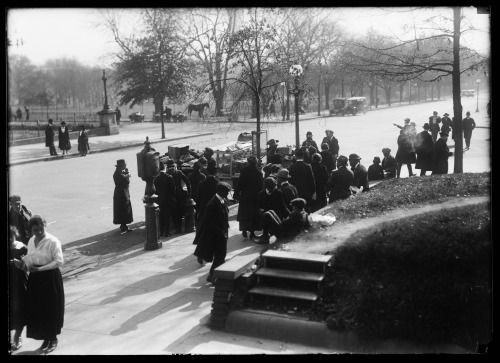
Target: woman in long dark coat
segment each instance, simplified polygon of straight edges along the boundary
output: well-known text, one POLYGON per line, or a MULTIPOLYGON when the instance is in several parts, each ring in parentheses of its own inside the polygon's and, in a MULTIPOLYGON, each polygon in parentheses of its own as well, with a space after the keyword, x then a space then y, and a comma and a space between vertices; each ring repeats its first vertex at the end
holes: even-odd
POLYGON ((448 138, 448 134, 440 131, 440 137, 433 146, 433 150, 432 175, 439 174, 448 174, 448 158, 453 155, 453 152, 450 152, 446 142, 448 138))
POLYGON ((260 228, 260 219, 257 195, 262 190, 263 180, 263 176, 257 167, 257 158, 253 155, 247 158, 248 164, 241 171, 238 183, 235 188, 234 193, 234 197, 239 201, 238 208, 237 220, 239 223, 239 230, 242 231, 243 237, 247 238, 247 231, 249 231, 251 239, 255 238, 254 231, 260 228))
POLYGON ((402 129, 399 136, 397 141, 398 149, 395 157, 398 164, 397 171, 397 178, 399 178, 401 170, 403 164, 406 164, 408 168, 409 176, 414 176, 411 164, 416 162, 416 158, 414 150, 408 134, 402 129))
POLYGON ((116 169, 113 175, 115 186, 113 198, 113 224, 120 224, 120 228, 122 232, 129 232, 133 230, 128 228, 127 224, 133 222, 133 217, 132 208, 130 200, 129 188, 130 180, 130 175, 126 166, 125 160, 121 159, 117 161, 116 169))
POLYGON ((88 135, 84 125, 80 125, 80 129, 78 139, 78 150, 80 154, 80 156, 86 156, 90 148, 89 146, 88 139, 88 135))
POLYGON ((421 170, 420 176, 424 176, 426 173, 426 171, 432 171, 432 156, 434 143, 431 136, 428 131, 430 129, 430 125, 426 122, 423 127, 425 131, 423 131, 417 135, 417 141, 415 146, 417 157, 416 164, 415 168, 421 170))
POLYGON ((59 147, 61 151, 62 149, 62 154, 68 154, 68 150, 72 149, 71 148, 70 138, 69 133, 68 127, 67 127, 65 122, 63 120, 58 130, 59 134, 59 147))

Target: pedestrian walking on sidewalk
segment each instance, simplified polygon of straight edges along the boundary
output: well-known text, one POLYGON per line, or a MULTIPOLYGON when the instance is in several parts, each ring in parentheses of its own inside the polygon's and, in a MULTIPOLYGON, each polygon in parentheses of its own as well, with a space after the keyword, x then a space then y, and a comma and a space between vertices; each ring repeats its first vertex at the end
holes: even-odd
POLYGON ((39 349, 42 354, 49 353, 56 349, 58 342, 57 337, 61 332, 64 322, 65 299, 63 282, 60 268, 63 264, 63 256, 61 243, 57 238, 46 231, 47 224, 43 216, 35 215, 28 221, 33 235, 28 242, 27 253, 20 261, 14 260, 16 267, 29 273, 27 288, 27 337, 36 340, 43 340, 43 344, 39 349))
POLYGON ((198 259, 198 262, 213 262, 207 277, 208 282, 215 284, 215 279, 212 274, 216 268, 224 263, 227 251, 228 229, 229 229, 228 216, 228 202, 227 198, 228 194, 231 189, 230 185, 224 182, 219 182, 216 187, 216 193, 206 206, 206 210, 201 217, 199 227, 196 231, 196 235, 193 244, 197 245, 194 254, 198 259))
POLYGON ((463 127, 464 138, 466 143, 466 150, 469 150, 471 140, 472 132, 476 126, 474 119, 470 117, 470 113, 468 110, 466 113, 466 118, 464 118, 462 123, 463 127))
POLYGON ((440 128, 439 123, 441 123, 441 117, 439 117, 437 111, 434 111, 432 116, 429 117, 429 123, 433 142, 436 142, 437 138, 440 128))
POLYGON ((28 277, 27 272, 16 267, 14 260, 22 261, 22 259, 27 253, 27 246, 17 239, 19 235, 16 227, 9 225, 9 283, 8 287, 9 305, 9 331, 14 330, 14 336, 11 345, 11 351, 15 351, 21 348, 22 344, 21 334, 26 324, 27 308, 27 285, 28 277))
POLYGON ((88 135, 84 125, 80 125, 80 129, 78 139, 78 150, 80 154, 80 156, 86 156, 90 148, 89 146, 88 139, 88 135))
POLYGON ((64 121, 62 121, 58 130, 59 136, 59 149, 62 150, 62 154, 68 154, 68 152, 71 148, 70 136, 69 135, 69 130, 64 121))
POLYGON ((124 159, 117 160, 117 162, 115 171, 113 175, 115 186, 113 198, 113 224, 120 224, 120 230, 123 232, 131 232, 127 225, 133 222, 133 214, 130 199, 129 187, 130 181, 130 175, 126 166, 126 163, 124 159))
POLYGON ((45 129, 45 139, 46 147, 49 147, 49 151, 51 156, 56 156, 58 155, 54 145, 54 131, 52 127, 53 125, 53 120, 49 119, 45 129))

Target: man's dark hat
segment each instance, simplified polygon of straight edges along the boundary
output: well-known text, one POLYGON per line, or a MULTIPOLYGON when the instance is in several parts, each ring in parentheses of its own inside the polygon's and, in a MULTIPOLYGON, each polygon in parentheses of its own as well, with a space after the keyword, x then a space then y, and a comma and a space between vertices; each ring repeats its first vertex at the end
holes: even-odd
POLYGON ((361 160, 361 158, 356 154, 350 154, 349 156, 349 160, 361 160))
POLYGON ((391 151, 391 149, 389 148, 383 148, 382 151, 384 153, 390 153, 391 151))
POLYGON ((270 139, 267 143, 267 145, 273 146, 277 144, 279 141, 280 140, 270 139))
POLYGON ((312 132, 311 131, 307 131, 306 135, 312 135, 312 132))
POLYGON ((175 161, 173 159, 169 159, 168 161, 167 159, 167 168, 170 168, 174 166, 175 165, 175 161))
POLYGON ((119 167, 126 166, 126 163, 124 159, 119 159, 118 161, 117 159, 117 164, 114 166, 119 167))
POLYGON ((9 197, 9 202, 13 203, 20 202, 21 202, 21 197, 18 195, 13 195, 9 197))
POLYGON ((277 176, 278 178, 289 179, 292 177, 289 174, 289 170, 284 168, 278 171, 277 176))
POLYGON ((272 164, 270 168, 271 173, 274 174, 278 173, 278 171, 282 169, 282 166, 278 164, 272 164))
POLYGON ((216 192, 229 192, 231 189, 231 187, 228 183, 224 182, 219 182, 216 186, 216 192))
POLYGON ((337 163, 342 165, 346 165, 348 161, 348 158, 346 156, 342 155, 340 155, 337 159, 337 163))
POLYGON ((430 127, 429 123, 424 123, 423 127, 425 130, 429 130, 430 128, 430 127))
POLYGON ((299 148, 299 150, 298 148, 295 152, 295 156, 299 157, 303 157, 304 156, 304 152, 303 150, 299 148))
POLYGON ((299 208, 300 209, 304 209, 306 203, 305 199, 301 198, 295 198, 290 202, 292 206, 295 206, 299 208))
POLYGON ((444 113, 443 117, 444 116, 449 116, 449 114, 448 113, 444 113))
POLYGON ((321 145, 321 149, 324 150, 329 150, 329 145, 326 143, 322 143, 321 145))
POLYGON ((250 155, 249 157, 248 155, 247 162, 250 164, 257 164, 258 160, 256 156, 254 155, 250 155))

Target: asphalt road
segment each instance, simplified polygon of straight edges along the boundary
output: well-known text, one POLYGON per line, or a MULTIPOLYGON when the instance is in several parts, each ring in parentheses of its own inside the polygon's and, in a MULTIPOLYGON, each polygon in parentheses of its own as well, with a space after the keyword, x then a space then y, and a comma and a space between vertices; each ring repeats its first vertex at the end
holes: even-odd
MULTIPOLYGON (((125 159, 132 176, 130 190, 134 215, 134 225, 143 224, 145 219, 144 204, 142 200, 146 184, 137 176, 136 154, 141 150, 133 147, 114 151, 99 153, 82 158, 72 158, 13 166, 9 170, 9 193, 21 195, 26 206, 36 213, 44 215, 48 223, 48 231, 58 237, 63 244, 87 238, 118 229, 112 222, 112 198, 114 186, 112 177, 117 159, 125 159)), ((417 124, 417 132, 422 131, 422 126, 435 109, 441 115, 446 112, 452 114, 452 100, 422 103, 371 111, 365 115, 328 117, 300 121, 300 141, 304 140, 307 131, 311 131, 318 145, 324 136, 324 130, 328 128, 333 130, 340 144, 340 154, 347 156, 353 152, 361 156, 361 163, 367 167, 371 164, 374 156, 383 157, 381 150, 385 147, 391 148, 395 156, 399 131, 392 123, 404 124, 403 119, 408 117, 417 124)), ((469 110, 478 125, 486 128, 478 128, 474 131, 470 150, 464 154, 464 172, 482 172, 491 170, 490 141, 489 120, 485 110, 489 95, 479 94, 479 113, 475 113, 476 105, 476 98, 462 98, 464 113, 469 110)), ((205 123, 196 128, 195 132, 212 132, 213 135, 185 140, 192 148, 200 150, 208 146, 214 146, 237 140, 238 135, 242 132, 251 132, 255 126, 250 124, 205 123)), ((279 146, 292 145, 295 140, 295 125, 293 121, 282 124, 269 124, 262 127, 268 129, 268 137, 279 140, 279 146)), ((168 152, 168 143, 151 145, 162 154, 168 152)), ((453 172, 454 161, 452 156, 449 160, 449 173, 453 172)), ((408 170, 403 166, 402 177, 408 177, 408 170)), ((168 128, 179 127, 175 124, 166 124, 168 128)), ((161 133, 161 126, 157 124, 157 133, 161 133)), ((448 145, 454 144, 450 137, 448 145)))

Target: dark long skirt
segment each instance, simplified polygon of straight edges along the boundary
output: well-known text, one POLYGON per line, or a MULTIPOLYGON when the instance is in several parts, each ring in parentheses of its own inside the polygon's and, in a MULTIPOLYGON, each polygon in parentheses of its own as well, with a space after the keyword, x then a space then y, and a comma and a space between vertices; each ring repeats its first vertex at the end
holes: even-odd
POLYGON ((61 333, 61 328, 63 327, 64 319, 65 300, 62 276, 60 270, 57 268, 52 270, 30 273, 28 280, 28 300, 27 305, 28 309, 27 320, 27 337, 37 340, 43 340, 52 338, 61 333))
MULTIPOLYGON (((26 321, 27 285, 27 274, 23 271, 19 269, 11 262, 10 264, 9 287, 9 320, 10 330, 21 330, 26 325, 26 321)), ((20 259, 19 250, 11 250, 11 258, 15 258, 20 259)))

